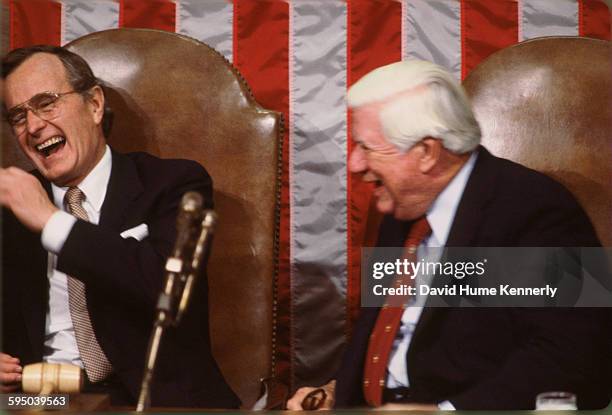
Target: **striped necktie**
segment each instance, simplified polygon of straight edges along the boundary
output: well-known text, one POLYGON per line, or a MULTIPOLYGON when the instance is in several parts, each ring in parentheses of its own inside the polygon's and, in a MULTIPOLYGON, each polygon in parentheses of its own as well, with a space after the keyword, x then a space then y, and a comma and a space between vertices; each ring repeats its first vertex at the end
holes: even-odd
MULTIPOLYGON (((67 276, 68 283, 69 305, 70 312, 75 332, 75 335, 80 356, 83 362, 88 379, 94 383, 105 379, 112 372, 112 366, 98 342, 96 338, 91 322, 87 305, 85 291, 85 284, 79 279, 67 276)), ((70 187, 65 195, 64 202, 69 213, 76 217, 85 221, 89 221, 88 215, 82 204, 85 199, 84 193, 77 187, 70 187)))

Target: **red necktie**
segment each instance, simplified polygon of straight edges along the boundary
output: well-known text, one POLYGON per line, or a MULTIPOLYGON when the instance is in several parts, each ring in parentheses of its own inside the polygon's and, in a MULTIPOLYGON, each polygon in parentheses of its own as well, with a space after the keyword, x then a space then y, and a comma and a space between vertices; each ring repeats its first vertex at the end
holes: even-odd
MULTIPOLYGON (((382 393, 386 380, 386 371, 394 339, 398 330, 405 307, 399 304, 405 304, 406 297, 388 299, 380 311, 370 337, 364 367, 363 391, 366 402, 371 406, 376 407, 382 405, 382 393), (388 306, 391 300, 395 306, 388 306)), ((421 242, 431 233, 431 229, 425 217, 422 217, 413 224, 404 244, 404 258, 415 263, 417 249, 421 242)), ((409 275, 396 276, 395 286, 413 281, 409 275)))

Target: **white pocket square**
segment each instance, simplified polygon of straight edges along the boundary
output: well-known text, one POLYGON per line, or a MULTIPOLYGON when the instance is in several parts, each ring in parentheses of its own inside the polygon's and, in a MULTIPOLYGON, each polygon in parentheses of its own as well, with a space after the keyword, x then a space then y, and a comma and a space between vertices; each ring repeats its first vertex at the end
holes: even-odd
POLYGON ((143 240, 145 238, 149 235, 148 228, 147 224, 143 223, 137 226, 126 230, 121 233, 120 236, 125 239, 126 238, 133 238, 139 241, 143 240))

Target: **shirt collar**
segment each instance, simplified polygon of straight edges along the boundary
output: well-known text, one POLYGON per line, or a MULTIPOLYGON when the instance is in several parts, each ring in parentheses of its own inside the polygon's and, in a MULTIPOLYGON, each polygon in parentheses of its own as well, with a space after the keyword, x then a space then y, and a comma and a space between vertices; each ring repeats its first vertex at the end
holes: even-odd
POLYGON ((445 245, 462 195, 477 158, 478 152, 474 151, 466 162, 455 176, 433 202, 426 215, 428 221, 432 230, 432 234, 427 245, 432 246, 443 246, 445 245))
MULTIPOLYGON (((96 212, 100 212, 102 205, 104 201, 110 176, 112 163, 112 158, 110 148, 106 144, 104 154, 102 158, 82 182, 78 184, 78 188, 86 195, 85 203, 88 203, 96 212)), ((52 183, 51 186, 55 205, 62 210, 64 206, 64 197, 69 187, 61 187, 57 186, 52 183)))

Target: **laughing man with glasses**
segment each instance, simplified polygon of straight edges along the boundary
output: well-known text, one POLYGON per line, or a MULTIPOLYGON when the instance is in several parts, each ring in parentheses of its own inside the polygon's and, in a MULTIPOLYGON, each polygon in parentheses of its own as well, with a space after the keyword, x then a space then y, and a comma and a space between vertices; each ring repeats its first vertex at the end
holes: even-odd
MULTIPOLYGON (((113 405, 134 405, 138 394, 148 338, 154 315, 155 301, 162 286, 163 262, 174 242, 177 207, 183 194, 188 191, 199 191, 204 197, 206 207, 212 207, 212 182, 206 171, 197 163, 184 160, 162 160, 144 153, 118 154, 105 143, 110 111, 105 110, 105 94, 87 63, 80 57, 60 47, 36 46, 12 51, 2 59, 3 101, 5 118, 20 148, 36 169, 30 173, 15 167, 0 168, 0 204, 3 208, 2 352, 0 356, 0 393, 18 391, 23 365, 36 362, 67 363, 82 367, 86 375, 86 392, 109 393, 113 405)), ((182 325, 166 337, 152 388, 152 406, 227 408, 237 407, 239 402, 224 380, 212 356, 208 332, 206 279, 200 279, 192 306, 182 325)))

